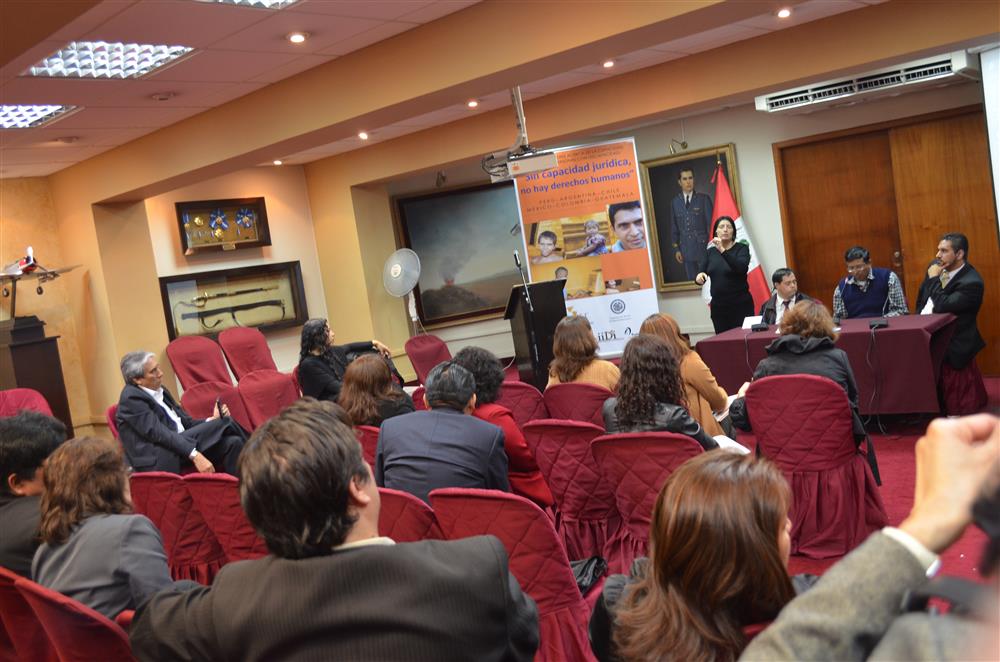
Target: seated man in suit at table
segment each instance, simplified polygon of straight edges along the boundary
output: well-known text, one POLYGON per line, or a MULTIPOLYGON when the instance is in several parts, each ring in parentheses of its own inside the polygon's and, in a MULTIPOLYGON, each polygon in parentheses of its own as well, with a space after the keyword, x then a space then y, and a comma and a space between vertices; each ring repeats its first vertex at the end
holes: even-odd
POLYGON ((793 306, 800 301, 810 297, 798 291, 796 274, 790 269, 786 267, 776 270, 772 275, 772 280, 774 291, 769 299, 762 304, 759 314, 762 318, 762 322, 769 325, 779 324, 783 315, 793 306))
POLYGON ((182 467, 191 463, 201 473, 222 472, 236 475, 238 457, 247 436, 240 426, 228 416, 228 406, 217 405, 211 418, 197 421, 180 407, 162 383, 163 374, 153 353, 144 351, 133 351, 122 357, 120 368, 126 384, 121 393, 116 418, 122 444, 129 462, 136 472, 163 471, 179 473, 182 467))
POLYGON ((846 267, 849 275, 840 281, 835 289, 833 297, 833 318, 838 319, 878 317, 893 317, 907 314, 908 310, 900 280, 894 272, 888 269, 871 266, 869 251, 862 246, 854 246, 845 252, 846 267))
POLYGON ((339 420, 336 404, 305 398, 292 405, 257 429, 240 460, 241 500, 248 519, 265 542, 271 555, 224 566, 211 585, 183 592, 162 591, 138 609, 130 631, 132 649, 139 660, 349 660, 355 662, 394 660, 430 661, 457 660, 531 661, 539 644, 537 608, 509 572, 507 552, 494 536, 476 536, 454 541, 429 540, 400 544, 379 535, 380 494, 352 429, 339 420))
POLYGON ((433 368, 426 381, 425 402, 429 409, 387 419, 381 426, 376 450, 375 477, 379 486, 405 491, 425 501, 432 490, 445 487, 495 489, 509 492, 508 461, 504 446, 505 439, 501 428, 470 415, 476 408, 475 379, 467 369, 452 361, 446 361, 433 368))
POLYGON ((939 240, 935 261, 928 267, 927 276, 919 291, 916 310, 921 314, 950 313, 956 316, 955 330, 947 349, 939 383, 939 391, 948 414, 969 414, 981 410, 986 404, 988 398, 982 376, 975 362, 975 355, 986 346, 977 326, 977 316, 984 297, 984 281, 975 268, 967 262, 968 252, 968 239, 963 233, 948 233, 939 240))

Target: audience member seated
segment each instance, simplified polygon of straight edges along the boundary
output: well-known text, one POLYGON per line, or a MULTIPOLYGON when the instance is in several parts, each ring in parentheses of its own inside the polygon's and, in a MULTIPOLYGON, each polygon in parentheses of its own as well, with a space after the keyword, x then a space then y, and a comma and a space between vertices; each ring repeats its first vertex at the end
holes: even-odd
MULTIPOLYGON (((847 393, 853 414, 853 430, 857 440, 865 438, 865 431, 858 412, 858 392, 853 372, 846 353, 833 345, 838 336, 834 331, 833 320, 824 305, 814 300, 804 300, 796 304, 783 316, 779 327, 780 337, 772 342, 766 349, 768 356, 760 361, 753 375, 753 379, 776 375, 808 374, 826 377, 840 385, 847 393)), ((750 430, 749 417, 746 410, 744 395, 750 383, 746 383, 740 390, 739 395, 730 406, 730 415, 735 426, 746 431, 750 430)))
POLYGON ((553 347, 554 358, 549 367, 549 377, 547 386, 563 383, 586 383, 595 384, 612 391, 616 390, 620 374, 618 367, 610 362, 597 358, 598 342, 586 317, 574 315, 563 318, 557 325, 554 336, 553 347))
POLYGON ((241 660, 246 662, 280 659, 375 661, 392 660, 532 660, 538 644, 537 608, 509 572, 506 550, 494 536, 479 536, 456 541, 427 541, 399 544, 378 535, 380 496, 352 430, 338 421, 331 403, 307 399, 297 402, 256 430, 241 459, 241 499, 248 518, 266 543, 271 556, 224 566, 210 587, 159 593, 137 611, 130 632, 133 651, 140 660, 241 660))
POLYGON ((344 345, 334 345, 335 335, 325 319, 310 319, 302 327, 298 379, 303 395, 322 400, 337 401, 350 359, 349 354, 376 351, 387 359, 391 356, 387 346, 377 340, 355 342, 344 345))
POLYGON ((116 415, 120 438, 128 461, 136 472, 157 471, 180 472, 182 467, 193 463, 197 471, 205 473, 223 472, 236 475, 238 457, 246 438, 244 430, 229 417, 228 406, 217 402, 212 417, 202 420, 193 419, 175 400, 171 394, 162 384, 163 374, 153 353, 144 351, 135 351, 127 354, 121 360, 121 372, 126 384, 121 394, 116 415))
POLYGON ((687 407, 692 416, 708 434, 712 436, 726 434, 712 413, 726 411, 728 394, 717 382, 713 374, 697 352, 693 351, 686 339, 681 336, 679 326, 674 318, 667 314, 656 313, 645 319, 640 328, 640 333, 658 336, 665 340, 680 363, 680 372, 684 385, 687 407))
POLYGON ((407 492, 425 501, 432 490, 444 487, 464 487, 510 491, 507 457, 504 448, 504 435, 500 428, 470 415, 476 408, 475 382, 471 373, 453 361, 447 361, 435 366, 428 375, 424 399, 428 409, 385 420, 380 430, 376 452, 375 475, 378 486, 407 492))
POLYGON ((67 438, 64 424, 57 419, 37 412, 25 410, 14 416, 0 418, 0 519, 0 566, 26 577, 31 577, 31 563, 38 545, 39 503, 43 488, 43 461, 67 438))
POLYGON ((742 628, 773 619, 796 592, 786 570, 790 551, 789 488, 779 469, 765 459, 719 450, 690 459, 667 478, 655 503, 650 531, 650 559, 636 559, 630 577, 615 574, 607 580, 590 623, 592 648, 599 659, 705 661, 734 660, 747 643, 742 628))
POLYGON ((916 482, 912 512, 897 528, 885 527, 827 571, 814 588, 789 603, 771 626, 758 635, 741 656, 740 660, 998 660, 1000 626, 997 583, 978 584, 968 580, 930 581, 941 565, 937 556, 957 541, 974 517, 990 536, 980 568, 986 574, 996 569, 1000 547, 1000 430, 997 417, 983 414, 959 419, 936 419, 916 445, 916 482), (926 610, 928 598, 946 599, 952 607, 945 613, 938 609, 926 610))
POLYGON ((553 505, 554 500, 550 490, 510 410, 496 402, 504 379, 504 370, 497 357, 485 349, 470 346, 463 349, 454 357, 454 362, 468 370, 473 376, 475 383, 476 406, 472 413, 475 417, 499 427, 503 431, 505 451, 508 459, 508 477, 512 491, 535 502, 543 509, 553 505))
POLYGON ((365 425, 379 427, 385 419, 415 411, 413 400, 392 380, 392 375, 388 365, 382 356, 367 354, 359 357, 348 365, 337 402, 345 409, 355 425, 365 425))
POLYGON ((667 343, 660 337, 641 333, 632 338, 626 345, 622 358, 618 396, 607 399, 602 407, 606 430, 610 434, 621 432, 664 431, 684 434, 694 439, 707 450, 718 448, 717 440, 706 433, 685 407, 685 395, 677 360, 667 343))
MULTIPOLYGON (((44 466, 44 491, 41 501, 40 545, 31 566, 34 581, 80 602, 112 619, 123 610, 134 610, 155 592, 173 585, 160 533, 149 519, 142 515, 133 514, 127 473, 120 448, 115 441, 90 437, 68 440, 50 455, 44 466)), ((197 585, 186 581, 182 585, 197 585)))

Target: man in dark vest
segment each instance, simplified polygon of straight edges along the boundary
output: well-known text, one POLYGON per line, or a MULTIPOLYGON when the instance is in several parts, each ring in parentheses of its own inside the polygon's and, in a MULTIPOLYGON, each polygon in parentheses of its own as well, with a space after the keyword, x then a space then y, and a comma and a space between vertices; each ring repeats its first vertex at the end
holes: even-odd
POLYGON ((870 266, 870 252, 862 246, 855 246, 845 251, 845 259, 848 275, 838 283, 833 295, 833 316, 838 319, 876 317, 893 317, 907 314, 908 310, 900 281, 892 270, 870 266))

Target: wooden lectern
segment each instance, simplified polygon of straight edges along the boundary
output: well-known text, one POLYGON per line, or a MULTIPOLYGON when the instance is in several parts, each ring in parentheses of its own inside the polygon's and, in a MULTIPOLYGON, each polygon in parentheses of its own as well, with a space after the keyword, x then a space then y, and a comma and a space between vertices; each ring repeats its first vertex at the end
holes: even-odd
POLYGON ((548 367, 553 358, 552 348, 556 325, 566 316, 564 295, 565 279, 527 284, 533 311, 530 309, 523 285, 515 285, 511 290, 504 316, 510 323, 514 343, 516 363, 521 380, 535 386, 541 391, 545 389, 548 379, 548 367))
POLYGON ((66 425, 68 438, 73 438, 73 429, 57 343, 58 336, 45 337, 44 323, 35 316, 23 316, 0 322, 0 389, 31 388, 41 393, 48 403, 54 415, 66 425))

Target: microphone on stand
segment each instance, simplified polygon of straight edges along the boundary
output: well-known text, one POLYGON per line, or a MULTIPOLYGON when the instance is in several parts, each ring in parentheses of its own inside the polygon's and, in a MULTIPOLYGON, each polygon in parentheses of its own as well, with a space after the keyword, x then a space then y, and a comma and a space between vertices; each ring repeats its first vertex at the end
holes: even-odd
POLYGON ((513 253, 515 264, 519 272, 522 281, 524 296, 528 305, 528 309, 530 313, 534 312, 533 304, 528 286, 519 256, 518 250, 514 249, 513 253))

